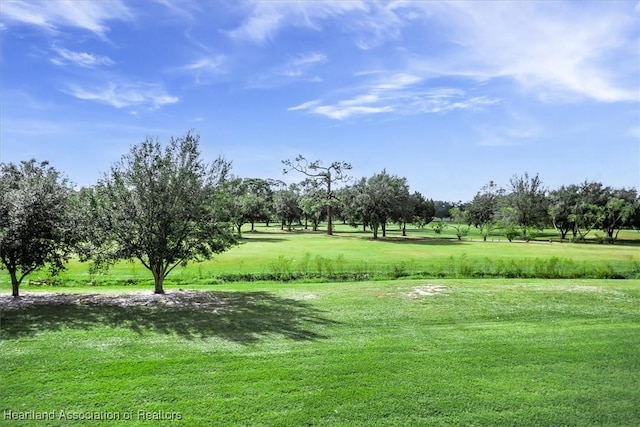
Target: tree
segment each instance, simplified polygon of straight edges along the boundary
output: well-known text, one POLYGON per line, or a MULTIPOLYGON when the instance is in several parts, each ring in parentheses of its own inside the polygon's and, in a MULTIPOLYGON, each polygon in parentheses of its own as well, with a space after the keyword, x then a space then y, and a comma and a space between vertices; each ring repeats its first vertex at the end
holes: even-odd
POLYGON ((461 241, 463 237, 467 235, 469 231, 468 218, 467 213, 458 207, 450 208, 450 216, 452 219, 452 223, 447 225, 453 228, 456 232, 457 240, 461 241))
POLYGON ((359 211, 363 221, 371 227, 374 239, 378 239, 378 229, 381 228, 383 237, 386 237, 386 226, 389 221, 396 222, 401 221, 404 208, 409 198, 409 189, 405 178, 400 178, 395 175, 390 175, 384 170, 380 173, 376 174, 367 180, 364 188, 355 202, 358 206, 359 211))
POLYGON ((576 224, 574 214, 576 207, 579 203, 580 195, 580 188, 576 185, 563 186, 558 189, 551 191, 549 195, 549 201, 548 212, 553 226, 557 231, 561 239, 564 240, 569 231, 573 232, 574 238, 576 234, 576 224))
POLYGON ((266 204, 265 218, 264 218, 266 227, 269 227, 271 222, 272 218, 277 216, 275 211, 274 198, 275 193, 280 190, 286 189, 287 185, 284 181, 280 180, 271 179, 269 178, 264 181, 267 186, 265 194, 266 204))
POLYGON ((527 231, 532 228, 542 228, 547 221, 548 216, 547 209, 548 204, 546 196, 546 191, 538 175, 531 177, 526 173, 522 176, 514 175, 510 181, 511 188, 511 192, 508 196, 507 201, 508 205, 514 209, 516 224, 521 228, 523 236, 529 237, 527 231))
POLYGON ((286 166, 282 173, 286 174, 291 171, 297 171, 322 184, 325 191, 325 203, 327 214, 327 235, 333 235, 332 214, 332 208, 335 201, 335 196, 333 186, 336 182, 345 182, 349 179, 345 172, 353 167, 348 162, 334 162, 328 166, 323 166, 319 160, 310 162, 300 154, 292 161, 288 159, 281 162, 286 166))
POLYGON ((305 220, 305 229, 306 227, 307 221, 311 221, 313 231, 317 231, 320 222, 323 218, 325 214, 325 195, 323 190, 319 185, 318 181, 306 179, 302 183, 302 193, 299 200, 299 205, 305 220))
POLYGON ((164 294, 163 283, 168 274, 177 266, 204 259, 210 259, 213 254, 225 251, 236 242, 230 224, 224 220, 227 207, 221 193, 231 165, 220 157, 208 166, 202 161, 198 150, 199 136, 188 132, 185 136, 171 139, 164 150, 158 142, 148 139, 133 147, 97 184, 92 199, 92 215, 95 226, 99 232, 93 236, 95 249, 91 255, 97 267, 107 267, 118 259, 138 260, 153 274, 156 294, 164 294))
POLYGON ((247 223, 251 223, 251 231, 254 231, 254 224, 258 220, 267 218, 269 214, 267 205, 270 195, 270 188, 266 181, 259 179, 247 179, 235 178, 227 181, 225 191, 229 197, 228 201, 229 205, 229 216, 232 222, 236 227, 239 239, 242 237, 242 226, 247 223))
POLYGON ((479 229, 484 241, 486 241, 493 228, 495 227, 497 216, 499 212, 499 204, 504 192, 504 190, 498 188, 495 182, 491 181, 481 188, 469 205, 466 210, 469 223, 479 229))
POLYGON ((604 210, 608 201, 612 196, 612 191, 610 187, 604 187, 602 183, 586 181, 579 185, 577 202, 573 207, 569 219, 575 223, 575 227, 574 240, 584 240, 591 230, 602 226, 604 219, 604 210))
POLYGON ((11 280, 13 298, 19 298, 19 286, 27 275, 47 265, 51 273, 55 274, 63 269, 75 242, 75 221, 70 208, 72 190, 68 181, 46 162, 38 162, 33 159, 29 161, 23 161, 18 165, 12 163, 0 165, 0 260, 3 267, 7 269, 11 280))
POLYGON ((512 242, 514 238, 518 237, 517 224, 517 214, 516 210, 512 207, 507 205, 502 205, 499 212, 498 219, 499 223, 503 230, 503 231, 509 242, 512 242))
POLYGON ((281 220, 282 230, 286 224, 289 232, 291 231, 293 222, 301 218, 302 212, 299 202, 300 198, 298 185, 292 183, 288 188, 282 189, 275 192, 273 201, 274 211, 277 216, 281 220))
POLYGON ((435 212, 434 216, 442 220, 446 218, 450 218, 450 209, 455 207, 455 203, 446 201, 436 200, 434 203, 435 212))
POLYGON ((635 190, 620 189, 615 191, 612 198, 609 199, 603 209, 603 219, 602 226, 607 236, 608 242, 614 242, 617 238, 619 232, 622 227, 631 227, 635 214, 635 203, 636 195, 635 190))
POLYGON ((339 190, 340 211, 343 218, 346 223, 353 227, 357 227, 362 224, 364 233, 369 225, 364 210, 365 206, 360 202, 366 190, 367 180, 366 178, 362 178, 351 186, 344 187, 339 190))
POLYGON ((415 200, 415 208, 414 217, 413 221, 416 226, 423 228, 433 220, 435 216, 435 205, 433 199, 425 199, 422 194, 416 191, 412 194, 412 198, 415 200))

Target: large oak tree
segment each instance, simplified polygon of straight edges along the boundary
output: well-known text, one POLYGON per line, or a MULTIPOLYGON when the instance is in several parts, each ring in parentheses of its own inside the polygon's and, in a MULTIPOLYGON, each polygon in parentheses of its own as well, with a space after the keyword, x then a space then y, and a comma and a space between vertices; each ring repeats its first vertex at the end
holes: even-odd
POLYGON ((19 298, 19 286, 27 275, 47 265, 53 274, 61 270, 72 249, 75 234, 74 218, 70 209, 72 190, 67 180, 57 171, 46 162, 37 163, 35 159, 17 164, 3 164, 0 168, 0 261, 3 267, 7 269, 12 283, 12 294, 14 298, 19 298))
POLYGON ((171 139, 164 150, 156 140, 148 139, 133 147, 97 184, 92 201, 93 222, 98 231, 92 234, 94 246, 93 257, 98 266, 106 266, 119 259, 138 260, 154 275, 155 293, 164 293, 163 281, 174 268, 187 262, 208 259, 214 254, 224 251, 235 243, 232 227, 225 221, 226 200, 221 193, 230 167, 229 163, 220 157, 211 164, 204 164, 198 150, 199 136, 188 132, 185 136, 171 139))

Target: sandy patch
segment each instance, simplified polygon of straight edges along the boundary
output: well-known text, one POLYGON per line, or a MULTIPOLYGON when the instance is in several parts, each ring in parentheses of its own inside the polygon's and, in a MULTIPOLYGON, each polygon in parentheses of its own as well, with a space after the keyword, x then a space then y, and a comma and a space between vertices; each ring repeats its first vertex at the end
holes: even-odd
POLYGON ((195 291, 171 291, 164 294, 154 294, 150 292, 136 292, 124 294, 70 294, 41 292, 22 295, 18 300, 10 296, 0 296, 0 310, 11 310, 35 307, 43 305, 94 305, 128 307, 139 307, 170 306, 196 308, 219 308, 225 305, 224 301, 214 294, 195 291))
POLYGON ((424 285, 422 286, 413 288, 412 292, 405 294, 411 298, 416 298, 432 296, 444 293, 448 290, 446 287, 439 285, 424 285))

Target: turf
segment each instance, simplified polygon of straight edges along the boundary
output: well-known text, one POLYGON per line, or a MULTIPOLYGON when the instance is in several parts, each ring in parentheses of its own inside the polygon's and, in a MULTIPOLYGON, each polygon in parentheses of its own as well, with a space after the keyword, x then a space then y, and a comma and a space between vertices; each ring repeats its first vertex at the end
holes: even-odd
MULTIPOLYGON (((344 225, 337 225, 335 236, 326 236, 323 232, 313 233, 301 229, 293 232, 281 232, 278 226, 264 227, 260 225, 255 233, 245 232, 239 245, 209 261, 176 268, 167 279, 166 285, 169 289, 195 283, 210 284, 219 282, 218 278, 225 275, 250 275, 267 276, 284 272, 322 273, 363 272, 369 277, 425 276, 442 277, 471 277, 482 276, 485 269, 489 271, 488 276, 519 277, 518 270, 534 269, 533 262, 538 261, 545 267, 549 260, 555 259, 556 268, 572 277, 604 278, 615 277, 610 271, 619 272, 621 277, 640 277, 640 232, 622 230, 618 244, 576 243, 559 243, 553 230, 547 230, 539 235, 539 240, 530 242, 519 241, 509 242, 498 234, 490 237, 488 242, 483 242, 475 229, 462 241, 458 241, 450 229, 438 236, 430 229, 408 229, 408 237, 402 237, 396 227, 392 227, 386 239, 372 240, 371 235, 344 225), (516 270, 510 275, 505 274, 505 270, 516 270), (575 270, 575 276, 568 273, 575 270)), ((45 270, 33 274, 21 285, 24 291, 44 284, 55 283, 60 285, 77 284, 106 285, 110 284, 151 286, 151 274, 137 262, 120 262, 106 273, 90 274, 89 264, 71 260, 66 271, 52 280, 45 270)), ((9 278, 5 271, 0 271, 0 290, 10 290, 9 278)))
MULTIPOLYGON (((1 425, 150 425, 152 417, 166 417, 159 425, 345 425, 412 425, 633 426, 640 417, 638 378, 640 374, 640 281, 467 280, 397 281, 345 283, 259 283, 193 287, 201 292, 190 307, 51 304, 32 309, 3 311, 0 326, 0 409, 5 417, 1 425), (50 413, 55 419, 46 422, 11 420, 6 416, 50 413), (119 420, 77 421, 73 417, 119 417, 119 420)), ((119 289, 104 287, 91 292, 115 293, 119 289)), ((87 292, 86 288, 64 288, 65 293, 87 292)))

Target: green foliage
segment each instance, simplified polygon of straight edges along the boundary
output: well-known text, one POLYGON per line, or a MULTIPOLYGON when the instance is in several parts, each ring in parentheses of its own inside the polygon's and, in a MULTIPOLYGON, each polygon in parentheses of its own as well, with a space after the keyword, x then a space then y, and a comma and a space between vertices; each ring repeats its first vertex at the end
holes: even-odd
POLYGON ((522 176, 514 175, 510 181, 511 193, 504 200, 507 206, 512 208, 513 222, 522 229, 522 234, 525 235, 528 228, 542 228, 548 221, 548 200, 545 194, 546 190, 543 185, 538 175, 531 177, 526 173, 522 176))
POLYGON ((86 237, 92 242, 88 254, 98 267, 107 267, 117 260, 137 258, 153 275, 156 293, 163 293, 163 281, 173 269, 190 261, 209 259, 213 254, 225 251, 235 242, 228 219, 229 194, 221 191, 231 165, 220 157, 211 165, 204 164, 199 155, 199 136, 188 133, 182 138, 172 139, 164 150, 157 141, 148 139, 137 145, 101 179, 96 187, 91 200, 91 234, 86 237))
POLYGON ((47 264, 52 275, 62 270, 77 240, 77 225, 79 212, 74 209, 72 191, 69 182, 46 162, 39 163, 33 159, 19 164, 8 163, 0 165, 0 266, 7 269, 11 278, 13 297, 19 297, 19 287, 25 277, 47 264))
MULTIPOLYGON (((309 162, 303 155, 298 155, 293 161, 289 159, 282 161, 284 166, 283 173, 285 174, 294 171, 304 174, 307 178, 307 183, 312 183, 312 186, 323 189, 324 195, 324 205, 326 206, 327 224, 327 235, 333 234, 332 216, 333 202, 335 198, 335 184, 341 182, 345 182, 349 179, 346 172, 352 168, 351 163, 335 161, 328 166, 324 166, 320 160, 309 162)), ((315 206, 312 210, 315 212, 315 206)))
POLYGON ((460 240, 469 233, 468 217, 466 212, 461 210, 458 206, 450 209, 450 217, 452 218, 453 222, 447 225, 455 230, 457 239, 460 240))
POLYGON ((445 225, 441 222, 443 221, 439 221, 431 225, 434 232, 438 235, 440 235, 445 227, 445 225))
POLYGON ((286 224, 288 232, 292 230, 294 221, 299 221, 302 214, 299 201, 300 201, 299 187, 295 184, 291 184, 288 188, 278 190, 274 193, 273 202, 274 212, 281 221, 282 227, 283 229, 286 224))

